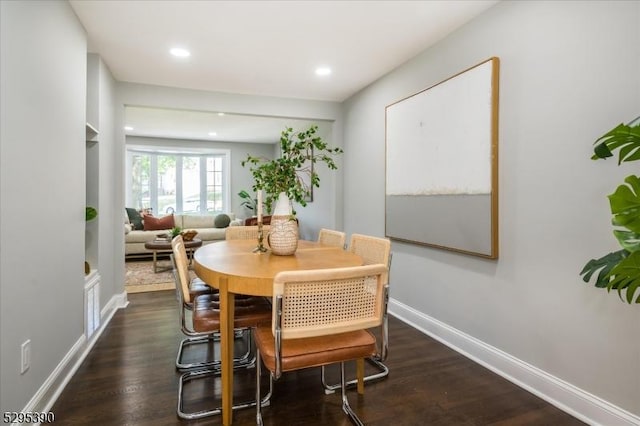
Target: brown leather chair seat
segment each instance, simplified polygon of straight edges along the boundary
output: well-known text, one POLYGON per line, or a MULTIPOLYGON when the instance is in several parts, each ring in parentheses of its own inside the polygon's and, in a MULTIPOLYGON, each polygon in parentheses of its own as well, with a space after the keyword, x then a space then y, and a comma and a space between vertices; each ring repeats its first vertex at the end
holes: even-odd
POLYGON ((217 289, 215 289, 207 285, 204 281, 197 277, 195 277, 191 282, 189 287, 189 291, 192 299, 200 295, 206 294, 217 293, 217 289))
MULTIPOLYGON (((271 318, 271 306, 268 300, 263 297, 248 297, 237 301, 234 312, 234 328, 247 328, 256 326, 258 324, 266 322, 270 324, 271 318)), ((194 299, 193 312, 193 327, 195 331, 204 332, 220 329, 220 303, 218 294, 213 294, 209 295, 200 295, 194 299)))
MULTIPOLYGON (((316 367, 329 364, 338 363, 345 360, 352 360, 369 357, 376 353, 376 339, 369 331, 364 330, 350 332, 332 335, 328 342, 326 336, 284 340, 282 347, 282 371, 286 372, 309 367, 316 367)), ((261 351, 263 363, 270 371, 274 371, 276 367, 275 341, 270 323, 258 326, 254 332, 254 338, 261 351)))

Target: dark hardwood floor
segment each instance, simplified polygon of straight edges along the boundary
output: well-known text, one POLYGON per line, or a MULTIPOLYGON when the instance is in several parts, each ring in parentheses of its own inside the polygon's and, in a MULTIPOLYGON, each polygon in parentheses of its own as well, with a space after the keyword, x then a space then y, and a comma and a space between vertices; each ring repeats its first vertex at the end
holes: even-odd
MULTIPOLYGON (((366 425, 548 425, 559 426, 579 425, 583 423, 398 320, 390 318, 390 351, 387 363, 391 371, 389 377, 379 382, 367 384, 364 396, 358 396, 354 389, 348 393, 351 404, 366 425)), ((52 408, 57 423, 73 425, 221 425, 220 416, 189 422, 178 419, 176 413, 178 374, 175 369, 175 357, 178 344, 183 337, 179 329, 177 300, 173 291, 129 294, 130 306, 117 312, 89 355, 52 408)), ((321 388, 318 368, 285 374, 276 384, 271 404, 263 409, 264 425, 351 425, 342 411, 339 393, 326 396, 321 388)), ((202 404, 219 404, 214 398, 214 391, 219 391, 219 379, 213 378, 189 384, 187 397, 194 402, 185 408, 191 409, 202 404)), ((235 401, 252 398, 255 369, 236 372, 235 401)), ((234 411, 234 425, 255 425, 255 409, 234 411)), ((192 351, 191 356, 202 355, 192 351)))

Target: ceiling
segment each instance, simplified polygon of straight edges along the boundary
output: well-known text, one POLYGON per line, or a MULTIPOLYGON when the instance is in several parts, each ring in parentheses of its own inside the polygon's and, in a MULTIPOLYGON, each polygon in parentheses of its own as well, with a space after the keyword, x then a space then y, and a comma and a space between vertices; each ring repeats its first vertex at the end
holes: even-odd
MULTIPOLYGON (((118 81, 221 92, 341 102, 438 41, 495 4, 498 0, 392 1, 247 1, 132 0, 128 1, 70 0, 71 5, 88 33, 89 52, 98 53, 118 81), (171 47, 187 48, 192 54, 186 58, 175 58, 168 53, 171 47), (331 67, 331 75, 320 77, 314 73, 318 66, 331 67)), ((138 111, 130 117, 140 121, 126 124, 139 129, 158 126, 158 111, 138 111)), ((184 127, 203 118, 189 117, 183 112, 174 119, 172 129, 175 134, 184 136, 197 130, 184 127)), ((231 134, 233 128, 244 128, 236 122, 223 130, 224 121, 219 120, 216 134, 231 134)), ((260 138, 254 134, 242 136, 237 134, 229 140, 260 138)), ((160 128, 145 131, 147 135, 164 133, 160 128)), ((257 128, 271 121, 259 120, 252 127, 257 128)), ((278 137, 283 127, 274 122, 278 137)), ((197 129, 199 136, 206 129, 197 129)))

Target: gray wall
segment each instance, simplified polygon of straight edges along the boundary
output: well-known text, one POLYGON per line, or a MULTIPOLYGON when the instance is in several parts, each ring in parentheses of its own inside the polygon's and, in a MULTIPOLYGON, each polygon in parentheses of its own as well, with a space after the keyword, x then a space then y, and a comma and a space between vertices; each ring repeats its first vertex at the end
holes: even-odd
POLYGON ((98 270, 101 276, 101 292, 100 296, 101 306, 103 317, 105 307, 114 296, 124 291, 124 283, 117 278, 120 273, 124 273, 124 265, 119 254, 124 245, 124 234, 113 232, 122 228, 123 220, 123 213, 113 208, 119 201, 116 197, 121 179, 120 153, 115 142, 114 113, 116 82, 113 78, 110 71, 103 61, 98 56, 98 81, 99 131, 97 146, 99 150, 98 185, 98 205, 99 211, 97 220, 99 236, 98 251, 98 270))
MULTIPOLYGON (((612 235, 607 197, 627 174, 637 173, 637 165, 617 166, 615 160, 591 162, 592 141, 619 123, 629 121, 640 114, 640 3, 587 1, 549 2, 525 2, 503 1, 459 30, 348 100, 344 112, 345 168, 344 211, 345 231, 384 235, 385 106, 436 83, 494 55, 501 59, 500 98, 500 259, 493 261, 394 241, 390 291, 396 311, 413 312, 426 328, 435 324, 457 331, 476 346, 483 346, 502 360, 514 356, 518 365, 565 382, 633 414, 640 415, 640 376, 637 368, 640 357, 640 309, 621 302, 617 296, 584 284, 578 274, 587 260, 618 248, 612 235)), ((537 383, 522 383, 535 389, 537 383)))
POLYGON ((0 118, 0 303, 0 412, 22 410, 83 332, 85 158, 86 38, 83 30, 67 2, 38 1, 25 2, 1 1, 0 6, 0 89, 1 95, 0 118), (31 367, 24 375, 20 375, 20 345, 27 339, 31 340, 31 367))

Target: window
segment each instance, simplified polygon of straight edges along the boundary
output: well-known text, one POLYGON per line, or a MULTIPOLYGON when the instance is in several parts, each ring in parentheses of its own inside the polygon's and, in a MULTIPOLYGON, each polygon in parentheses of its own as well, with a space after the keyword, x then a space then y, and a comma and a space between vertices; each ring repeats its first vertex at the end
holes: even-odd
POLYGON ((229 211, 229 152, 220 150, 201 152, 176 152, 168 148, 134 146, 127 148, 127 158, 126 195, 127 205, 140 209, 150 209, 159 216, 172 213, 181 214, 214 214, 229 211))

